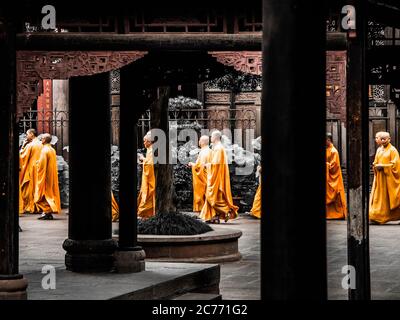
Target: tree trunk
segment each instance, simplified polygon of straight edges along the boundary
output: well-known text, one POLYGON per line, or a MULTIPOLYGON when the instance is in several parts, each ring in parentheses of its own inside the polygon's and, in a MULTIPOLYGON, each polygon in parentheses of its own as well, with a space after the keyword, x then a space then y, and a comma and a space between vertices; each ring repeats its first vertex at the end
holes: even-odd
POLYGON ((170 94, 170 87, 164 86, 166 87, 159 87, 157 91, 157 101, 153 104, 151 112, 151 129, 161 129, 165 134, 166 139, 165 148, 153 150, 155 153, 155 157, 166 160, 155 164, 154 166, 156 181, 156 213, 169 212, 176 212, 176 208, 173 199, 174 199, 173 174, 173 166, 169 162, 170 145, 169 144, 169 124, 168 105, 170 94), (166 152, 165 156, 159 155, 158 152, 166 152))

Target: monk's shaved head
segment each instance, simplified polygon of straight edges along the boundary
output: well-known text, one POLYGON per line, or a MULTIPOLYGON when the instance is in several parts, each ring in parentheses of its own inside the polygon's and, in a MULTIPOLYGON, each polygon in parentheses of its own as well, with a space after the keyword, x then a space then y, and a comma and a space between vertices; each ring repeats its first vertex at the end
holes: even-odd
POLYGON ((50 143, 52 139, 52 137, 49 133, 45 133, 41 135, 42 142, 43 140, 44 142, 45 143, 50 143))
POLYGON ((326 134, 326 147, 330 148, 329 147, 331 146, 333 142, 332 133, 328 132, 326 134))
POLYGON ((144 140, 146 140, 152 143, 153 142, 151 132, 150 130, 149 133, 148 131, 144 137, 144 140))
POLYGON ((222 137, 222 133, 218 130, 216 130, 212 132, 211 137, 211 141, 213 144, 217 142, 220 142, 222 137))
POLYGON ((213 131, 211 136, 220 140, 222 136, 222 133, 218 130, 214 130, 216 131, 213 131))
POLYGON ((27 135, 29 133, 35 136, 36 138, 37 134, 37 133, 35 129, 31 128, 27 130, 27 135))
POLYGON ((379 134, 377 133, 375 140, 378 145, 385 147, 390 143, 391 137, 390 139, 390 134, 387 132, 379 132, 379 134))
POLYGON ((378 132, 376 132, 375 137, 375 142, 378 144, 376 145, 381 145, 381 141, 380 140, 381 134, 384 132, 380 131, 378 132))
POLYGON ((390 133, 386 132, 380 132, 380 137, 383 138, 391 138, 390 135, 390 133))
POLYGON ((151 131, 147 132, 143 139, 143 143, 145 148, 150 148, 153 143, 153 139, 151 133, 151 131))
POLYGON ((203 143, 208 145, 210 140, 209 136, 205 135, 204 135, 200 137, 199 141, 203 143))

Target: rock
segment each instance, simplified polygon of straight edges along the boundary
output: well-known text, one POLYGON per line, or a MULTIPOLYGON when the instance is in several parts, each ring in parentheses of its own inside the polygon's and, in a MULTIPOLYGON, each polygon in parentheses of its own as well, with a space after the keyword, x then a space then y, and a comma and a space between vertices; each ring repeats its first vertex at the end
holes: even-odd
POLYGON ((69 204, 69 168, 68 164, 64 159, 62 156, 57 156, 57 165, 59 184, 60 195, 61 205, 62 208, 67 208, 69 204))

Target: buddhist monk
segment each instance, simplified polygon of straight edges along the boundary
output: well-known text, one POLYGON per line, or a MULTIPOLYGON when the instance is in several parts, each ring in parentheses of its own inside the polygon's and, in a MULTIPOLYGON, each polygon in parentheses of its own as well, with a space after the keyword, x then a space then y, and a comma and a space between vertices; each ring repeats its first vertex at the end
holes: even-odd
POLYGON ((200 214, 200 218, 209 223, 219 223, 221 217, 226 222, 230 219, 236 218, 237 216, 238 207, 233 204, 231 190, 229 169, 226 152, 221 142, 221 138, 222 136, 220 131, 214 131, 211 136, 212 150, 210 156, 210 162, 206 165, 207 171, 207 186, 205 198, 205 202, 200 214))
POLYGON ((50 145, 51 139, 51 135, 47 133, 43 134, 41 139, 43 146, 39 159, 37 162, 37 186, 35 196, 35 205, 38 211, 43 213, 38 219, 43 220, 53 220, 53 213, 57 214, 61 212, 60 201, 60 197, 58 180, 57 161, 55 149, 50 145))
POLYGON ((400 165, 399 154, 395 147, 390 144, 390 134, 386 132, 380 132, 377 136, 379 147, 377 150, 373 164, 374 178, 370 198, 369 219, 372 224, 383 224, 390 221, 400 220, 400 165))
POLYGON ((326 219, 344 219, 347 214, 346 198, 342 175, 339 157, 339 154, 336 148, 333 146, 331 133, 327 133, 326 136, 326 219))
POLYGON ((378 147, 381 145, 380 136, 382 133, 385 133, 381 131, 379 133, 378 131, 375 135, 375 141, 378 147))
POLYGON ((199 146, 201 150, 195 163, 191 162, 188 164, 192 170, 193 194, 193 212, 199 212, 201 211, 205 201, 205 196, 207 185, 207 174, 206 165, 209 161, 210 152, 209 143, 209 136, 202 136, 199 140, 199 146))
POLYGON ((37 137, 35 129, 28 129, 26 133, 26 139, 20 151, 20 163, 19 182, 20 186, 19 209, 19 213, 35 213, 35 205, 34 201, 35 191, 37 187, 37 176, 36 163, 39 159, 43 146, 41 142, 37 137))
POLYGON ((137 211, 138 217, 143 218, 149 218, 155 215, 155 189, 156 187, 154 169, 153 155, 152 144, 153 142, 150 131, 145 136, 143 140, 144 145, 147 150, 145 158, 142 154, 138 157, 143 166, 141 186, 137 201, 138 205, 137 211))
POLYGON ((119 218, 119 208, 118 203, 117 203, 113 194, 113 192, 111 192, 111 196, 112 212, 112 222, 116 222, 119 218))
POLYGON ((250 215, 259 219, 261 218, 261 166, 258 166, 257 171, 258 169, 259 175, 259 183, 254 199, 252 208, 250 212, 250 215))

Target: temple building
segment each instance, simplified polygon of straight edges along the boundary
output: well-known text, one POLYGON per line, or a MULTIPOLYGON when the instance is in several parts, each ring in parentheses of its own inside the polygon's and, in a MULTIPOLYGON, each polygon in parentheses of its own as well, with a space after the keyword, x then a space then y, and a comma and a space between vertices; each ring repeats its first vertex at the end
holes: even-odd
MULTIPOLYGON (((2 76, 0 82, 0 187, 0 297, 26 298, 28 280, 19 270, 18 163, 19 135, 31 128, 57 136, 56 153, 69 166, 68 235, 59 246, 65 256, 65 272, 100 274, 116 271, 145 274, 146 256, 151 259, 153 252, 138 236, 137 194, 140 188, 141 166, 136 166, 143 139, 151 128, 159 128, 168 133, 171 126, 197 125, 198 134, 203 129, 238 132, 230 142, 240 141, 243 150, 261 139, 261 151, 252 150, 262 167, 262 216, 257 233, 262 246, 260 287, 262 299, 327 299, 333 277, 328 271, 330 240, 326 230, 343 235, 347 246, 341 254, 346 263, 357 268, 356 286, 344 290, 347 299, 371 299, 368 210, 368 197, 373 174, 370 167, 376 153, 375 134, 382 131, 390 133, 392 146, 400 147, 399 125, 400 84, 399 80, 400 7, 396 0, 332 0, 327 7, 321 1, 269 0, 254 0, 239 8, 225 2, 203 1, 193 4, 168 1, 162 5, 134 4, 118 0, 104 7, 83 5, 76 1, 54 1, 55 26, 50 26, 52 8, 48 8, 48 21, 42 11, 45 1, 25 1, 6 7, 0 6, 0 39, 2 76), (330 133, 340 156, 349 212, 337 231, 335 225, 325 221, 325 132, 330 133), (115 193, 119 206, 118 238, 113 232, 110 192, 115 193), (118 152, 118 178, 114 180, 112 159, 118 152), (172 99, 187 99, 183 107, 171 107, 172 99), (12 290, 2 292, 2 281, 11 281, 12 290), (313 265, 313 277, 307 276, 309 265, 313 265)), ((233 199, 241 213, 250 210, 258 183, 255 165, 247 179, 233 174, 236 168, 230 165, 233 199)), ((171 191, 161 187, 172 183, 173 166, 161 164, 155 172, 158 179, 156 212, 172 211, 171 191)), ((220 266, 202 270, 212 281, 186 290, 220 294, 220 266)), ((182 184, 178 199, 181 211, 191 203, 187 185, 182 184)), ((242 239, 238 233, 231 237, 233 248, 242 239)), ((161 299, 176 294, 170 291, 164 296, 151 297, 161 299)), ((228 259, 237 259, 240 253, 234 252, 228 259)), ((133 293, 122 298, 137 298, 133 293)))

